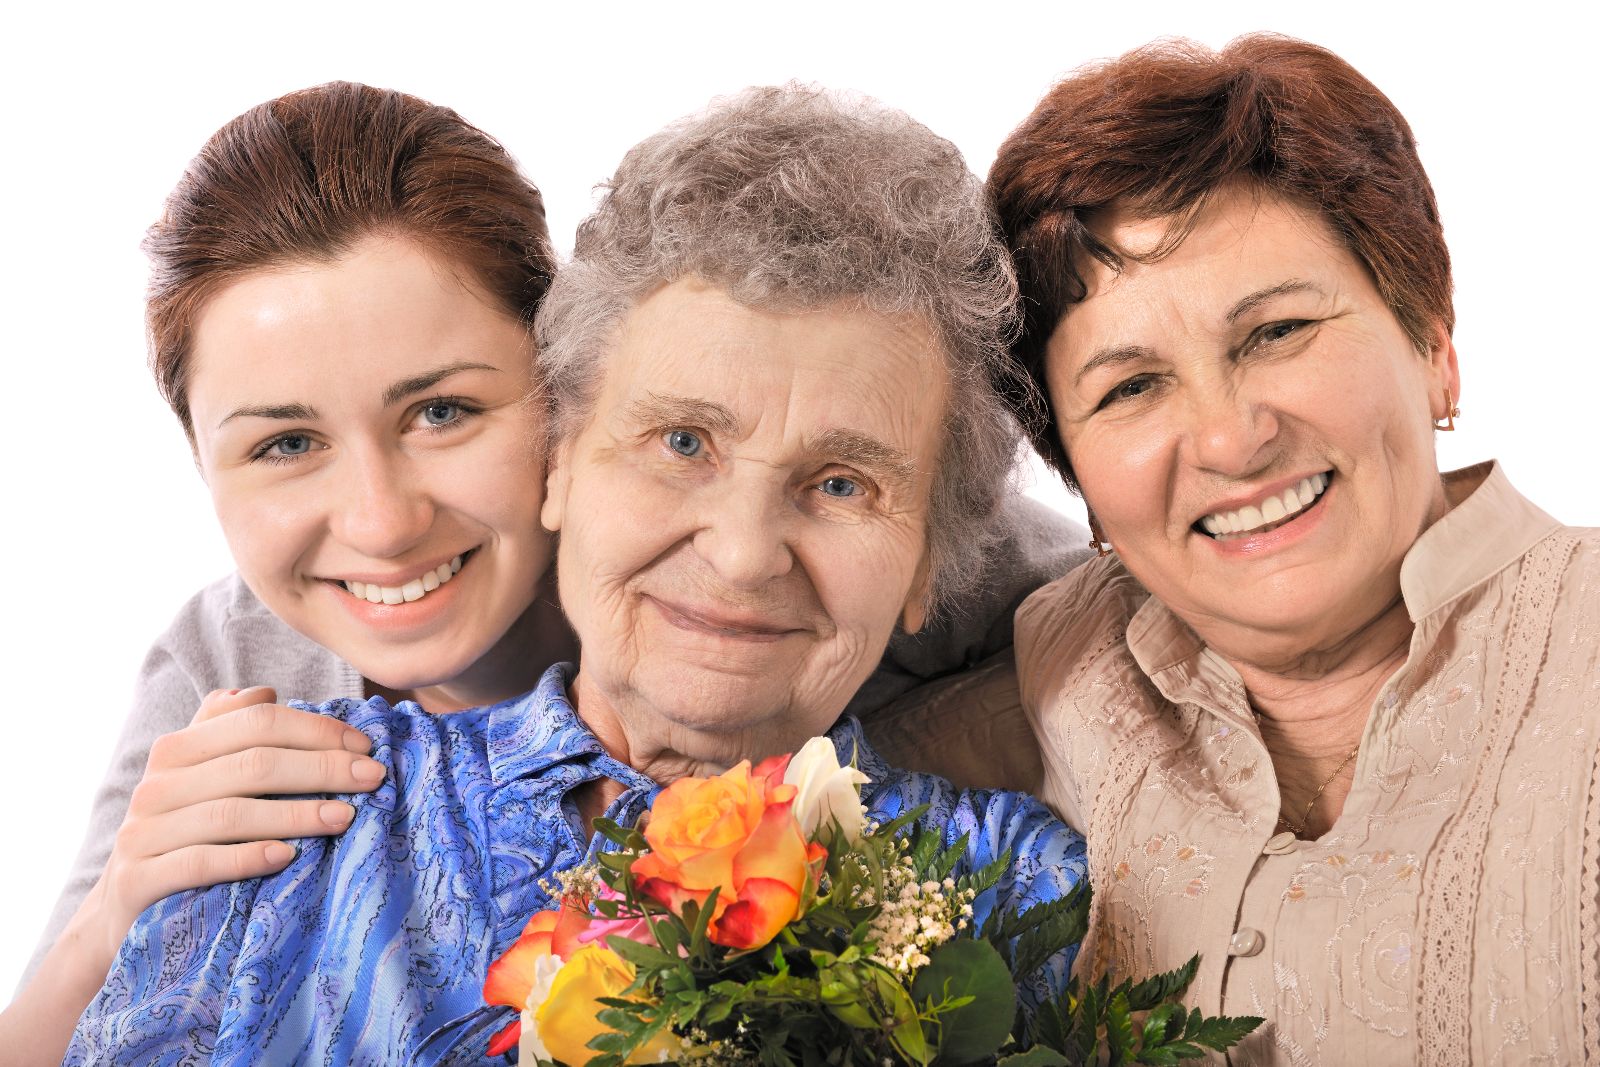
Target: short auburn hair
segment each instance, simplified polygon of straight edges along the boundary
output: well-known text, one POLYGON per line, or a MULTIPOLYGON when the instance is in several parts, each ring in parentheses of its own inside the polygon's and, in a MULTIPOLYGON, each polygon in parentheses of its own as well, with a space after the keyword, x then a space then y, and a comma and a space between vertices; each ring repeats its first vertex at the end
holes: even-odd
POLYGON ((1000 149, 987 183, 1006 240, 1016 261, 1023 306, 1023 327, 1012 347, 1012 359, 1024 374, 999 383, 1045 459, 1075 487, 1045 386, 1045 346, 1063 316, 1087 295, 1086 273, 1096 262, 1120 271, 1124 255, 1101 240, 1091 228, 1108 209, 1126 210, 1141 218, 1172 218, 1172 229, 1145 261, 1161 258, 1181 242, 1199 211, 1222 186, 1241 183, 1315 211, 1366 268, 1408 337, 1422 352, 1430 349, 1436 328, 1454 328, 1449 257, 1432 188, 1421 164, 1409 125, 1388 98, 1347 63, 1326 49, 1275 34, 1239 37, 1219 52, 1182 40, 1158 41, 1110 61, 1083 68, 1056 85, 1000 149))
POLYGON ((153 267, 145 306, 151 365, 161 392, 192 439, 193 427, 187 396, 194 323, 208 299, 227 284, 252 271, 299 262, 334 262, 367 236, 406 238, 467 273, 508 315, 530 326, 556 267, 539 190, 521 174, 504 147, 451 110, 396 91, 347 82, 335 82, 286 94, 250 109, 218 129, 189 164, 142 245, 153 267))

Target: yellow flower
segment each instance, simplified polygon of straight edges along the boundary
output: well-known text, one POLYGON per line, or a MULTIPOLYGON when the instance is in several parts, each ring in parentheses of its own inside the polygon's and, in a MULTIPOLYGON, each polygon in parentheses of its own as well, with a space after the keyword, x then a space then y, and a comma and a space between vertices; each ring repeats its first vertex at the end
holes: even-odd
MULTIPOLYGON (((534 1026, 523 1028, 522 1039, 526 1046, 541 1045, 545 1056, 578 1067, 599 1054, 587 1045, 595 1036, 611 1031, 595 1018, 604 1008, 599 999, 619 997, 635 978, 635 967, 608 948, 593 943, 576 952, 562 964, 549 986, 548 994, 533 1012, 534 1026)), ((662 1032, 628 1058, 630 1064, 659 1063, 682 1053, 681 1042, 669 1032, 662 1032)))

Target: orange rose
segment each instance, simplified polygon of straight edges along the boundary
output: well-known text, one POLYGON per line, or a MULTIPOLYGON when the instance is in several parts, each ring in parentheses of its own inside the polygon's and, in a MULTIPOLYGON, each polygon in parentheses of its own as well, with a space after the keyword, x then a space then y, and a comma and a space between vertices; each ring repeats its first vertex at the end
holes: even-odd
POLYGON ((787 757, 765 761, 753 773, 747 760, 715 778, 683 778, 665 788, 655 801, 644 835, 651 849, 632 865, 641 892, 679 913, 687 900, 702 905, 714 889, 719 890, 707 934, 715 943, 738 949, 754 949, 767 943, 798 914, 814 892, 826 852, 805 839, 791 809, 797 790, 782 783, 787 757))

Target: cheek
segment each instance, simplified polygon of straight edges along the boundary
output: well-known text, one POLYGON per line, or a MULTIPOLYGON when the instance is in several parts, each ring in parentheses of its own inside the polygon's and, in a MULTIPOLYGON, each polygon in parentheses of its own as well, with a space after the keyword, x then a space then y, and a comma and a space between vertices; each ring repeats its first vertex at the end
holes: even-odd
POLYGON ((1128 530, 1163 530, 1167 503, 1172 441, 1157 419, 1148 419, 1137 425, 1112 425, 1090 428, 1072 438, 1066 447, 1086 502, 1109 540, 1116 544, 1118 532, 1126 539, 1128 530))
POLYGON ((316 530, 325 525, 325 513, 315 500, 281 487, 271 488, 239 486, 213 480, 213 502, 216 515, 237 566, 252 587, 260 589, 292 579, 294 563, 314 539, 316 530))
POLYGON ((871 635, 891 633, 900 616, 915 579, 922 552, 922 531, 868 529, 848 530, 849 536, 817 536, 801 550, 806 561, 806 569, 823 609, 841 633, 871 635))

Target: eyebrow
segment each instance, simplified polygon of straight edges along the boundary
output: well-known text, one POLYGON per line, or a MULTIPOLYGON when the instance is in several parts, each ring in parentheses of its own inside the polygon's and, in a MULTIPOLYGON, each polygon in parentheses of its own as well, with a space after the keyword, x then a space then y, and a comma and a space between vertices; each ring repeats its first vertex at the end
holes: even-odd
POLYGON ((1238 300, 1224 317, 1230 325, 1261 305, 1277 297, 1294 293, 1309 292, 1321 293, 1320 289, 1310 282, 1297 279, 1292 279, 1256 291, 1238 300))
POLYGON ((917 470, 916 465, 903 451, 865 433, 847 429, 830 429, 807 442, 809 452, 868 471, 890 485, 891 490, 905 492, 913 487, 917 470))
MULTIPOLYGON (((1280 296, 1304 292, 1321 293, 1321 289, 1309 281, 1292 279, 1251 292, 1233 304, 1224 317, 1230 325, 1267 302, 1280 296)), ((1113 346, 1101 349, 1080 368, 1073 379, 1075 388, 1090 373, 1103 367, 1133 362, 1154 355, 1148 346, 1130 344, 1113 346)))
POLYGON ((720 404, 695 398, 651 392, 628 407, 627 414, 630 421, 651 426, 680 425, 699 427, 721 436, 736 437, 740 429, 739 420, 732 410, 720 404))
POLYGON ((1080 385, 1085 377, 1102 367, 1118 365, 1153 356, 1153 351, 1148 346, 1130 344, 1107 347, 1099 350, 1079 369, 1073 379, 1074 387, 1080 385))
MULTIPOLYGON (((486 364, 470 361, 458 361, 430 371, 395 383, 385 389, 382 399, 383 406, 387 407, 418 393, 431 389, 441 381, 456 374, 471 370, 498 372, 499 368, 486 364)), ((312 421, 320 417, 315 408, 307 404, 290 403, 286 404, 246 406, 235 409, 218 423, 218 428, 235 418, 248 417, 282 420, 312 421)))
MULTIPOLYGON (((849 429, 837 428, 825 431, 806 442, 806 452, 871 472, 896 490, 908 491, 914 484, 917 467, 904 452, 868 434, 849 429)), ((650 426, 681 425, 700 427, 720 436, 738 437, 741 430, 739 420, 732 410, 715 402, 669 394, 652 393, 627 408, 630 420, 650 426)))
POLYGON ((231 412, 217 424, 219 428, 234 418, 249 417, 282 420, 301 420, 308 421, 315 420, 318 416, 314 408, 304 404, 290 403, 291 404, 252 406, 240 407, 231 412))
POLYGON ((479 362, 467 361, 458 361, 428 372, 396 382, 385 390, 383 396, 383 406, 387 407, 418 393, 429 390, 443 380, 456 374, 471 370, 498 372, 500 368, 479 362))

